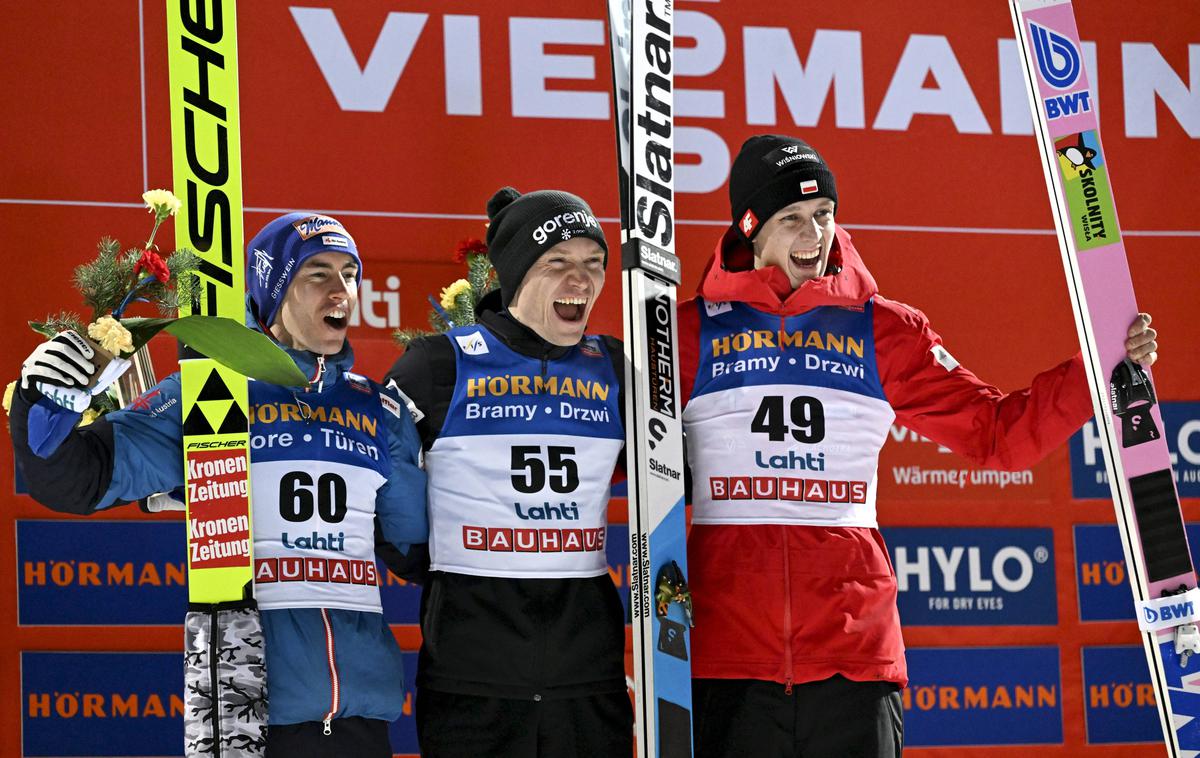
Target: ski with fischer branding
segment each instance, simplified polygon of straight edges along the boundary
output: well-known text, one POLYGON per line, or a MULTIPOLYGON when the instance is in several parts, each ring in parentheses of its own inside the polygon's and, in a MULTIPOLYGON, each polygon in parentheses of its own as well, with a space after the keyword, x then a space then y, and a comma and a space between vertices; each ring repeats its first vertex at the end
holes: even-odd
POLYGON ((626 430, 636 749, 640 758, 674 758, 692 755, 690 652, 691 600, 687 584, 682 435, 678 388, 676 288, 680 281, 681 265, 674 253, 672 74, 673 6, 671 0, 607 0, 613 73, 621 215, 626 430))
MULTIPOLYGON (((266 752, 266 687, 261 623, 253 596, 251 510, 249 477, 248 390, 245 377, 186 347, 180 362, 185 486, 189 609, 185 625, 185 756, 257 756, 266 752)), ((173 182, 182 203, 175 222, 176 245, 193 249, 201 261, 190 288, 191 300, 180 304, 180 315, 197 314, 224 317, 245 323, 245 296, 235 0, 167 0, 167 17, 173 182)))
POLYGON ((1138 312, 1109 179, 1108 162, 1100 141, 1095 94, 1086 72, 1073 9, 1069 0, 1009 0, 1071 298, 1096 413, 1115 510, 1165 741, 1170 756, 1196 756, 1200 746, 1200 656, 1190 660, 1200 649, 1200 596, 1150 371, 1125 358, 1126 330, 1138 312))

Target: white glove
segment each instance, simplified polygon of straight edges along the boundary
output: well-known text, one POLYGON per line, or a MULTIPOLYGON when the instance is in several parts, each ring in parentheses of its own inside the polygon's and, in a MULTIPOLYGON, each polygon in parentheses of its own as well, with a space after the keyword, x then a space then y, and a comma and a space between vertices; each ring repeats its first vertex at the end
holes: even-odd
POLYGON ((32 381, 38 391, 55 403, 70 410, 81 413, 89 407, 92 396, 105 391, 130 365, 129 360, 114 358, 100 370, 97 364, 103 361, 88 341, 72 330, 66 330, 56 335, 53 339, 38 346, 23 364, 21 374, 21 388, 28 388, 32 381))
MULTIPOLYGON (((154 513, 166 511, 185 511, 186 507, 185 503, 174 497, 174 493, 156 493, 147 497, 145 503, 145 510, 150 513, 154 513)), ((182 495, 182 489, 177 491, 182 495)))

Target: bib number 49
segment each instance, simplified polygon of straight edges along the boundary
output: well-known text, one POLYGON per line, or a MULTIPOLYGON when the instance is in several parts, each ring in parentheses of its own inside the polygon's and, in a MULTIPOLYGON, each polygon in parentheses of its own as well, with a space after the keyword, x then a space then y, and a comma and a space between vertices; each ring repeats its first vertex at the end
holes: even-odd
POLYGON ((785 398, 781 396, 766 396, 762 400, 751 423, 751 432, 756 433, 767 434, 772 442, 784 442, 789 434, 798 442, 809 444, 817 443, 824 439, 826 430, 822 403, 816 398, 808 396, 793 397, 787 407, 788 413, 785 417, 785 398))

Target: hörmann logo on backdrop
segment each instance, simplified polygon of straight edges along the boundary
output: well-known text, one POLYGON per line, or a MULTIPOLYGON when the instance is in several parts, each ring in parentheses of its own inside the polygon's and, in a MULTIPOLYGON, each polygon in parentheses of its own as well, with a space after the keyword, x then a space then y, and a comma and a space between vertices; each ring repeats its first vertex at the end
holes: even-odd
POLYGON ((178 625, 187 609, 186 575, 180 546, 184 537, 183 522, 90 521, 86 522, 22 520, 17 521, 18 623, 22 625, 178 625))
POLYGON ((1163 738, 1144 650, 1141 646, 1106 646, 1102 647, 1083 647, 1082 654, 1086 739, 1088 744, 1161 743, 1163 738))
POLYGON ((1006 647, 1002 648, 968 648, 908 649, 907 658, 911 680, 908 687, 901 693, 904 710, 905 747, 1014 745, 1061 744, 1063 737, 1059 652, 1057 647, 1006 647))
MULTIPOLYGON (((1132 596, 1120 537, 1115 524, 1081 525, 1074 526, 1076 577, 1079 601, 1080 621, 1133 621, 1135 617, 1132 596)), ((1186 529, 1193 562, 1200 565, 1200 525, 1188 525, 1186 529)))
MULTIPOLYGON (((1175 473, 1176 487, 1181 498, 1200 497, 1200 402, 1161 402, 1158 407, 1163 420, 1164 432, 1175 473)), ((1072 496, 1077 499, 1110 499, 1111 495, 1102 452, 1103 443, 1093 419, 1070 438, 1069 445, 1071 465, 1072 496)))
POLYGON ((898 583, 900 616, 904 625, 1053 625, 1057 623, 1057 595, 1055 590, 1052 530, 1038 528, 892 528, 882 530, 889 547, 898 583))
POLYGON ((94 756, 101 745, 107 755, 178 755, 184 743, 182 716, 185 708, 181 686, 181 659, 179 653, 68 653, 22 652, 21 661, 22 754, 28 756, 94 756))

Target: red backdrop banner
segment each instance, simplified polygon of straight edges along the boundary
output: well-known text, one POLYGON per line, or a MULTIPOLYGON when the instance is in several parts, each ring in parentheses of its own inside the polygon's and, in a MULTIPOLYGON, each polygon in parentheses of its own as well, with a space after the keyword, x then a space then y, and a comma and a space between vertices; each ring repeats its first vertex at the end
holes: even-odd
MULTIPOLYGON (((818 148, 838 176, 838 223, 849 229, 884 294, 923 309, 958 361, 1008 391, 1078 348, 1006 2, 934 0, 789 5, 756 0, 679 0, 676 5, 677 240, 687 297, 729 218, 726 177, 742 140, 763 131, 801 136, 818 148)), ((378 379, 398 356, 391 330, 426 326, 427 298, 465 272, 452 256, 459 239, 485 236, 485 201, 500 186, 569 189, 590 201, 615 248, 619 237, 607 31, 602 2, 441 0, 322 0, 299 7, 275 0, 254 0, 239 7, 242 158, 247 235, 281 212, 298 209, 333 213, 350 229, 366 262, 362 298, 351 334, 361 372, 378 379)), ((1121 553, 1084 526, 1112 524, 1111 503, 1082 494, 1076 478, 1096 473, 1066 446, 1030 470, 1003 477, 980 470, 897 426, 879 464, 880 521, 899 529, 913 592, 921 592, 919 555, 945 570, 955 547, 963 547, 958 587, 935 583, 925 613, 905 619, 914 662, 906 703, 914 754, 1016 756, 1013 740, 1042 744, 1048 755, 1159 755, 1145 734, 1146 694, 1126 647, 1139 642, 1134 622, 1089 613, 1085 592, 1111 584, 1121 553), (991 600, 976 624, 954 615, 956 593, 1037 592, 1043 579, 1050 588, 1006 618, 991 600), (960 675, 977 660, 992 661, 1001 674, 960 675), (996 719, 1025 717, 1031 731, 1010 733, 996 719)), ((39 340, 23 323, 62 309, 83 310, 69 280, 103 234, 135 245, 148 226, 140 192, 171 183, 164 6, 157 0, 9 5, 0 84, 10 105, 0 139, 0 247, 11 274, 2 302, 4 384, 39 340)), ((1079 0, 1076 11, 1135 285, 1163 338, 1156 378, 1160 399, 1178 405, 1185 464, 1193 465, 1189 436, 1199 426, 1195 305, 1200 203, 1192 182, 1200 166, 1200 15, 1192 2, 1079 0)), ((0 599, 0 755, 67 755, 91 723, 134 717, 107 672, 122 659, 86 658, 98 674, 91 702, 39 652, 163 653, 181 649, 181 628, 172 624, 54 621, 17 606, 55 584, 54 561, 62 562, 63 591, 108 591, 70 567, 71 556, 21 561, 44 545, 21 527, 54 515, 14 491, 12 466, 0 466, 0 499, 11 528, 1 530, 0 599), (58 685, 79 696, 58 702, 58 685)), ((592 331, 619 333, 619 259, 614 254, 592 331)), ((152 347, 160 377, 173 369, 175 346, 162 336, 152 347)), ((420 634, 411 620, 394 627, 405 648, 416 649, 420 634)), ((168 522, 125 509, 106 518, 168 522)), ((1182 489, 1188 516, 1200 516, 1191 486, 1182 489)), ((410 749, 411 724, 397 738, 397 748, 410 749)), ((163 719, 178 718, 166 698, 163 719)))

